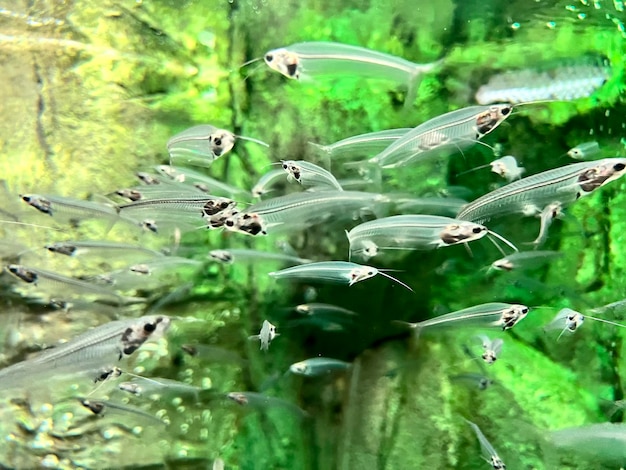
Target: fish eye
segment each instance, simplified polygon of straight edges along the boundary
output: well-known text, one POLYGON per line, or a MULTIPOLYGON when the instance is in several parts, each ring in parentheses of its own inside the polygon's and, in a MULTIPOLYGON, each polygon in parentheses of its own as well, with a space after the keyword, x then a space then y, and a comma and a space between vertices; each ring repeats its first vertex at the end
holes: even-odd
POLYGON ((284 170, 287 170, 289 168, 287 164, 283 163, 282 167, 283 167, 284 170))
POLYGON ((144 330, 145 331, 150 333, 151 332, 155 331, 156 327, 156 323, 146 323, 143 328, 144 330))
POLYGON ((472 232, 476 234, 481 233, 483 229, 480 227, 476 227, 472 229, 472 232))
POLYGON ((506 107, 501 109, 501 114, 505 116, 509 114, 511 110, 511 107, 506 107))
POLYGON ((215 145, 220 146, 222 145, 222 139, 220 138, 215 138, 214 141, 213 141, 215 145))
POLYGON ((228 227, 233 227, 234 225, 234 221, 230 220, 226 220, 225 223, 228 227))
POLYGON ((626 169, 626 165, 623 164, 623 163, 618 163, 614 165, 613 168, 616 171, 622 171, 625 167, 626 169))
POLYGON ((268 62, 272 62, 274 58, 272 54, 267 54, 265 57, 265 61, 268 62))
POLYGON ((529 310, 528 308, 523 308, 521 311, 522 314, 527 314, 529 310))

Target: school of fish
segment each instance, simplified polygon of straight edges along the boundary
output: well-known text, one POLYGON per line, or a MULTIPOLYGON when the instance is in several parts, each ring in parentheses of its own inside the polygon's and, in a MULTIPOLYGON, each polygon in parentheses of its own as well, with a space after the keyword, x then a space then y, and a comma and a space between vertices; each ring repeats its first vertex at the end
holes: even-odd
MULTIPOLYGON (((136 184, 90 200, 41 193, 3 194, 0 253, 4 266, 2 285, 25 302, 66 315, 82 308, 98 310, 108 321, 27 356, 11 358, 0 372, 0 389, 5 396, 20 396, 31 389, 34 378, 52 399, 69 404, 76 419, 60 436, 67 437, 91 417, 109 417, 168 427, 170 419, 149 411, 149 396, 183 397, 190 402, 208 404, 218 400, 249 408, 284 407, 302 420, 310 416, 300 407, 260 391, 225 391, 162 377, 143 376, 134 365, 139 355, 161 355, 171 329, 191 327, 202 320, 160 313, 195 277, 203 276, 209 266, 253 265, 268 281, 351 286, 379 276, 412 296, 412 285, 391 268, 417 250, 438 250, 462 244, 466 247, 489 240, 497 257, 486 271, 521 271, 556 260, 562 253, 539 250, 549 236, 551 224, 580 199, 598 191, 626 174, 626 157, 591 158, 602 152, 596 142, 583 142, 566 153, 577 162, 564 164, 555 155, 553 169, 529 175, 514 156, 506 155, 474 169, 488 168, 502 179, 501 186, 471 201, 452 197, 423 197, 417 187, 401 195, 385 191, 385 173, 394 169, 416 167, 430 161, 453 158, 494 132, 518 110, 540 105, 528 101, 586 98, 604 83, 608 75, 605 63, 589 62, 580 70, 574 65, 559 69, 556 79, 547 72, 524 74, 527 85, 538 75, 539 85, 530 91, 515 84, 515 74, 495 77, 478 91, 475 104, 450 111, 409 128, 377 130, 327 144, 311 143, 313 158, 299 155, 277 156, 275 165, 250 188, 237 187, 210 175, 211 164, 239 145, 270 146, 258 138, 242 136, 213 124, 203 123, 172 136, 166 146, 168 163, 138 172, 136 184), (338 259, 309 259, 295 252, 288 240, 318 226, 348 241, 348 250, 338 259), (207 230, 222 230, 237 247, 208 247, 202 259, 186 256, 184 241, 188 233, 196 236, 207 230), (533 241, 516 239, 516 234, 491 230, 495 219, 506 216, 537 218, 537 238, 533 241), (50 231, 50 242, 42 246, 29 246, 11 235, 28 226, 50 231), (62 238, 64 227, 80 227, 87 224, 102 237, 76 240, 62 238), (260 236, 284 241, 280 248, 272 251, 250 248, 260 236), (130 244, 106 238, 118 229, 142 241, 130 244), (566 75, 576 82, 574 91, 564 90, 559 78, 566 75), (153 293, 170 292, 155 303, 153 293)), ((422 75, 435 72, 442 63, 419 64, 381 52, 333 42, 304 42, 270 50, 261 59, 270 69, 304 84, 321 76, 355 76, 384 81, 404 89, 407 107, 413 103, 422 75)), ((497 368, 509 334, 533 310, 529 306, 495 300, 411 323, 394 321, 416 341, 441 328, 476 329, 476 343, 466 351, 481 364, 481 373, 461 374, 450 378, 483 389, 493 385, 482 365, 497 368)), ((288 324, 273 324, 269 317, 246 335, 260 346, 260 354, 270 354, 273 341, 289 341, 289 329, 307 324, 323 333, 349 329, 359 314, 312 298, 311 302, 293 307, 294 317, 288 324)), ((282 372, 311 378, 350 374, 350 362, 322 356, 298 359, 282 372)), ((611 326, 625 327, 611 318, 603 318, 600 306, 594 316, 568 309, 560 310, 545 329, 557 331, 556 341, 582 327, 585 318, 611 326)), ((506 469, 505 462, 468 412, 464 419, 479 442, 483 459, 492 469, 506 469)), ((179 352, 193 358, 232 353, 198 342, 183 345, 179 352)), ((214 469, 225 465, 218 457, 214 469)))

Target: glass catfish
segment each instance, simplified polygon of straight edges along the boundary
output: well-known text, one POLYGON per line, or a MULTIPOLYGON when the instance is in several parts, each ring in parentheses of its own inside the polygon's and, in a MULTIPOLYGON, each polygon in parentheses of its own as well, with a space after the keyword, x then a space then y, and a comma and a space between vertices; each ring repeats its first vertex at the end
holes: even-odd
POLYGON ((405 102, 409 104, 413 102, 416 95, 416 89, 420 76, 431 71, 437 66, 438 62, 426 64, 417 64, 396 56, 356 46, 331 42, 304 42, 268 51, 263 58, 268 66, 288 78, 302 81, 309 80, 326 75, 346 75, 385 80, 407 86, 407 96, 405 102))

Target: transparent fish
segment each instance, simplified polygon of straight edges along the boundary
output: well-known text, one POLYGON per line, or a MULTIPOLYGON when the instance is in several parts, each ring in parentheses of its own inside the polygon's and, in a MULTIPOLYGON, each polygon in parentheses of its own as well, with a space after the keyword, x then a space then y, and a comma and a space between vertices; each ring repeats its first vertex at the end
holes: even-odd
POLYGON ((450 380, 456 383, 462 384, 462 385, 471 389, 475 389, 481 391, 487 390, 490 387, 495 383, 494 381, 485 375, 480 373, 463 373, 450 376, 450 380))
POLYGON ((438 63, 424 64, 417 64, 398 57, 372 50, 350 45, 330 42, 304 42, 269 51, 264 56, 264 61, 272 69, 291 79, 302 80, 314 79, 324 75, 339 76, 344 75, 387 80, 408 87, 406 102, 412 104, 416 95, 416 86, 421 75, 430 72, 436 67, 438 63))
POLYGON ((261 411, 268 411, 274 408, 283 409, 290 412, 300 418, 305 418, 309 415, 303 410, 294 404, 282 399, 255 392, 229 392, 226 397, 241 406, 247 407, 261 411))
POLYGON ((469 203, 457 214, 457 218, 482 223, 494 217, 518 213, 526 215, 534 215, 540 212, 549 204, 557 202, 564 206, 623 176, 626 165, 626 158, 610 158, 601 160, 571 164, 526 177, 497 189, 469 203))
POLYGON ((528 252, 517 252, 495 261, 491 264, 491 268, 503 271, 514 271, 537 268, 552 262, 557 258, 563 256, 563 253, 555 251, 530 251, 528 252))
POLYGON ((427 121, 413 129, 368 161, 383 168, 397 168, 439 154, 444 150, 460 150, 472 145, 499 126, 511 114, 512 106, 508 104, 499 104, 488 106, 473 106, 453 111, 436 117, 427 121))
POLYGON ((123 382, 118 385, 119 389, 137 396, 146 396, 152 399, 161 399, 164 397, 172 397, 193 396, 197 402, 201 392, 206 389, 175 380, 159 377, 143 377, 130 374, 134 376, 128 381, 123 382))
POLYGON ((45 248, 50 252, 74 257, 91 256, 100 256, 106 258, 113 256, 122 256, 137 255, 145 257, 162 257, 165 255, 158 251, 152 250, 143 246, 117 242, 107 241, 98 241, 78 240, 72 241, 58 242, 46 245, 45 248))
POLYGON ((543 328, 548 331, 558 329, 562 330, 557 338, 557 342, 565 333, 575 333, 583 324, 586 318, 595 321, 619 327, 626 328, 626 325, 621 324, 607 320, 582 314, 569 308, 564 308, 559 311, 552 321, 543 328))
POLYGON ((319 166, 312 163, 301 160, 281 160, 282 169, 288 174, 288 178, 296 181, 306 187, 328 187, 339 191, 343 191, 343 189, 334 176, 330 172, 319 166))
POLYGON ((372 156, 379 153, 412 130, 412 128, 402 128, 398 129, 390 129, 353 136, 328 145, 322 145, 311 143, 314 147, 332 158, 341 158, 351 156, 372 156))
POLYGON ((355 255, 367 260, 385 250, 392 249, 419 249, 423 250, 434 249, 477 240, 488 234, 502 241, 515 251, 518 250, 510 242, 481 225, 441 216, 423 215, 400 215, 378 219, 361 224, 349 231, 347 235, 350 245, 350 257, 355 255))
POLYGON ((525 318, 529 311, 527 306, 518 304, 498 303, 485 303, 428 319, 421 322, 411 323, 396 321, 396 323, 408 326, 420 331, 426 328, 441 327, 460 327, 473 326, 496 327, 506 330, 512 328, 519 322, 525 318))
POLYGON ((31 358, 0 370, 0 388, 20 388, 29 385, 36 376, 38 381, 45 377, 52 379, 79 373, 92 374, 92 378, 97 378, 103 367, 109 367, 124 357, 132 354, 148 340, 159 339, 167 330, 171 322, 170 318, 165 316, 146 316, 133 319, 112 321, 90 330, 70 340, 51 349, 46 350, 31 358))
POLYGON ((315 377, 327 374, 336 371, 342 371, 348 369, 351 364, 347 362, 335 359, 323 357, 316 357, 297 362, 290 365, 289 370, 292 373, 298 375, 302 375, 310 377, 315 377))
POLYGON ((158 173, 170 179, 179 187, 185 187, 209 194, 237 198, 249 196, 247 191, 233 186, 197 171, 182 167, 175 168, 169 165, 159 165, 154 168, 158 173))
POLYGON ((286 176, 286 172, 281 169, 274 169, 262 175, 255 185, 253 187, 251 191, 253 196, 256 198, 260 198, 265 195, 271 192, 273 190, 271 188, 277 184, 277 182, 284 180, 286 176))
POLYGON ((307 279, 312 281, 337 283, 346 284, 350 286, 358 282, 369 279, 379 274, 396 282, 411 291, 409 286, 394 278, 379 269, 369 266, 360 265, 355 263, 340 261, 325 261, 323 262, 315 262, 288 268, 278 271, 269 273, 270 276, 277 279, 307 279))
POLYGON ((82 398, 78 398, 79 402, 87 409, 95 415, 102 416, 112 413, 128 417, 128 415, 132 415, 140 417, 161 425, 166 425, 166 423, 155 416, 146 412, 139 408, 133 406, 117 403, 110 401, 82 398))
POLYGON ((537 248, 544 244, 548 236, 548 230, 552 223, 555 219, 562 215, 562 204, 559 202, 555 202, 545 206, 539 215, 540 221, 540 230, 537 238, 531 243, 537 248))
POLYGON ((226 264, 261 264, 269 262, 287 264, 302 264, 311 262, 311 260, 275 252, 270 252, 247 249, 218 249, 209 251, 209 257, 214 260, 226 264))
POLYGON ((626 460, 626 424, 622 423, 599 423, 557 430, 549 433, 552 443, 557 447, 567 451, 567 455, 576 454, 582 454, 594 458, 594 462, 610 462, 619 466, 626 460))
POLYGON ((282 232, 295 232, 331 220, 338 223, 342 220, 351 220, 361 215, 382 212, 390 203, 389 199, 379 194, 361 192, 328 190, 330 191, 296 193, 265 200, 252 205, 224 223, 228 230, 237 231, 253 235, 282 232))
POLYGON ((491 167, 491 171, 495 173, 510 182, 520 179, 522 174, 525 172, 525 168, 519 166, 517 160, 514 156, 504 156, 493 161, 486 165, 479 166, 470 170, 465 171, 459 174, 459 175, 471 172, 482 168, 491 167))
POLYGON ((470 426, 476 435, 479 441, 484 460, 491 465, 494 470, 505 470, 506 466, 494 448, 484 435, 478 426, 474 423, 470 421, 465 420, 470 426))
POLYGON ((567 155, 572 158, 578 160, 587 160, 598 155, 600 152, 600 148, 598 142, 593 141, 589 142, 582 143, 568 150, 567 155))
POLYGON ((98 219, 105 220, 111 224, 119 219, 118 211, 116 207, 99 203, 60 196, 32 194, 25 194, 20 196, 22 200, 35 209, 56 219, 63 222, 75 222, 88 219, 98 219))
POLYGON ((500 102, 518 103, 545 100, 567 101, 587 97, 604 84, 610 75, 610 65, 607 61, 597 58, 586 57, 581 60, 571 60, 567 63, 551 67, 546 66, 541 70, 517 70, 494 75, 487 84, 480 87, 475 96, 476 100, 479 104, 486 104, 500 102))
POLYGON ((279 335, 276 331, 276 326, 272 324, 268 321, 264 320, 259 334, 257 335, 250 336, 249 339, 254 340, 260 340, 260 350, 268 351, 270 343, 279 335))
POLYGON ((237 139, 247 140, 269 148, 269 145, 259 140, 247 137, 237 136, 231 132, 226 130, 217 128, 211 125, 198 125, 181 132, 170 138, 167 144, 167 149, 170 156, 170 165, 175 164, 186 164, 209 167, 214 160, 227 153, 232 149, 237 139))
POLYGON ((503 344, 503 340, 500 338, 491 339, 485 335, 481 335, 478 337, 482 346, 482 352, 481 357, 485 363, 490 365, 494 363, 497 359, 502 349, 503 344))
POLYGON ((31 286, 33 291, 54 295, 57 300, 64 300, 60 298, 65 295, 68 301, 72 296, 81 295, 90 296, 105 300, 107 299, 121 305, 125 303, 132 303, 138 299, 126 298, 111 290, 96 284, 62 275, 61 274, 37 268, 14 264, 10 264, 5 268, 7 272, 13 275, 24 283, 31 286))

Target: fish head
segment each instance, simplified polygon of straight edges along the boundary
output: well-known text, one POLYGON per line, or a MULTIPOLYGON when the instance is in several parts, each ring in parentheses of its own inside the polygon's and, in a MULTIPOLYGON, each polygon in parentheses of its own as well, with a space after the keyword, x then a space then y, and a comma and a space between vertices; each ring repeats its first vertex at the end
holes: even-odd
POLYGON ((492 268, 499 270, 507 271, 511 271, 513 270, 515 266, 514 265, 510 260, 506 258, 502 258, 502 259, 497 260, 492 263, 492 268))
POLYGON ((447 225, 439 234, 440 241, 439 242, 439 246, 447 246, 465 242, 473 241, 481 238, 488 234, 488 229, 484 226, 471 222, 459 221, 459 222, 447 225))
POLYGON ((232 253, 230 251, 226 250, 216 249, 217 250, 212 250, 209 252, 209 256, 213 259, 220 262, 227 263, 232 263, 233 259, 232 253))
POLYGON ((134 273, 141 275, 150 275, 151 273, 150 267, 146 264, 137 264, 129 267, 129 270, 134 273))
POLYGON ((33 195, 20 195, 21 199, 28 204, 43 213, 47 214, 52 215, 52 205, 50 201, 46 199, 42 196, 31 194, 33 195))
POLYGON ((235 141, 235 135, 229 131, 221 129, 216 129, 209 137, 209 146, 212 153, 216 158, 221 156, 229 152, 233 148, 235 141))
POLYGON ((14 264, 11 264, 6 267, 7 271, 20 279, 24 282, 33 284, 37 282, 38 277, 36 273, 30 270, 23 266, 14 264))
POLYGON ((481 356, 482 359, 488 364, 492 364, 497 360, 497 356, 494 350, 486 350, 481 356))
POLYGON ((308 371, 308 369, 307 364, 303 361, 301 361, 290 365, 289 369, 291 373, 297 374, 306 375, 308 371))
POLYGON ((154 233, 158 233, 158 227, 156 221, 153 219, 146 219, 141 222, 141 227, 154 233))
POLYGON ((270 342, 277 336, 276 327, 268 321, 264 320, 259 336, 261 344, 261 349, 268 350, 270 342))
POLYGON ((360 266, 351 270, 349 274, 349 284, 350 286, 358 282, 374 277, 378 273, 378 269, 368 266, 360 266))
POLYGON ((45 248, 49 251, 55 253, 63 254, 69 256, 71 256, 75 254, 77 250, 77 246, 66 243, 54 243, 45 245, 45 248))
POLYGON ((146 341, 151 338, 155 339, 161 336, 169 328, 171 321, 169 317, 153 315, 140 318, 132 325, 125 330, 121 337, 122 352, 126 355, 130 355, 135 351, 146 341))
POLYGON ((589 193, 598 188, 621 177, 626 171, 626 158, 612 158, 598 161, 597 164, 583 171, 579 176, 577 182, 584 193, 589 193))
POLYGON ((160 182, 158 178, 156 178, 149 174, 145 172, 140 172, 136 173, 137 178, 142 182, 147 185, 155 185, 160 184, 160 182))
POLYGON ((565 329, 573 333, 584 323, 584 316, 580 313, 571 309, 564 309, 565 329))
POLYGON ((226 397, 242 406, 248 404, 248 399, 245 394, 244 394, 240 392, 231 392, 226 395, 228 396, 226 397))
POLYGON ((226 218, 224 222, 224 226, 227 230, 244 233, 255 236, 258 235, 265 235, 267 234, 264 223, 259 215, 255 213, 238 213, 233 216, 226 218))
POLYGON ((299 59, 297 54, 284 48, 268 51, 264 56, 264 61, 270 68, 280 73, 288 78, 299 80, 301 73, 301 68, 299 59))
POLYGON ((501 124, 511 113, 513 106, 507 102, 502 104, 495 104, 488 107, 488 109, 480 113, 476 117, 475 127, 476 131, 476 138, 479 139, 491 132, 501 124))
POLYGON ((509 329, 515 326, 515 325, 526 317, 530 309, 526 305, 515 304, 504 310, 503 311, 499 323, 502 327, 503 331, 509 329))
POLYGON ((300 183, 301 181, 301 169, 295 162, 291 161, 286 161, 282 160, 281 162, 283 170, 285 170, 289 176, 290 176, 296 181, 300 183))
POLYGON ((204 217, 210 217, 227 210, 233 207, 237 202, 227 198, 217 197, 208 200, 203 207, 201 215, 204 217))

